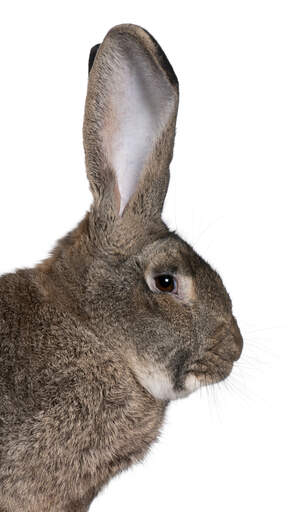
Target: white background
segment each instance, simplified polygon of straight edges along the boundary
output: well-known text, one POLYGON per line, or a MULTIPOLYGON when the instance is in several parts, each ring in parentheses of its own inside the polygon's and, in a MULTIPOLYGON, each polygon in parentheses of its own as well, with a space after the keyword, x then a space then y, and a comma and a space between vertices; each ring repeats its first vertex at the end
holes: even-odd
POLYGON ((180 2, 176 1, 54 1, 13 1, 1 5, 0 22, 0 120, 1 140, 0 163, 0 214, 1 232, 0 273, 34 264, 45 257, 55 241, 76 224, 88 209, 91 199, 85 174, 81 130, 87 79, 87 61, 90 48, 102 39, 111 26, 123 22, 139 23, 153 34, 167 54, 179 78, 181 96, 171 182, 164 215, 170 227, 175 229, 220 272, 234 303, 234 309, 245 339, 244 353, 232 376, 226 382, 171 404, 160 440, 143 463, 115 478, 94 502, 89 511, 178 511, 191 510, 217 512, 222 510, 236 512, 302 510, 302 395, 302 198, 303 76, 302 72, 303 20, 301 2, 276 0, 180 2))

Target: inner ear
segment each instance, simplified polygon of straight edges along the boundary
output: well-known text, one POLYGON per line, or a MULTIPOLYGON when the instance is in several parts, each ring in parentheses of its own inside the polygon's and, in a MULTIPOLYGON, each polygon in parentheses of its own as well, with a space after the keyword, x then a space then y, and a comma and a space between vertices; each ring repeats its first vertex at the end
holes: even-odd
POLYGON ((113 88, 110 104, 111 114, 104 132, 105 143, 110 161, 115 172, 120 194, 120 213, 121 215, 129 200, 135 192, 138 182, 157 139, 167 121, 173 106, 171 100, 171 87, 168 81, 163 76, 152 61, 147 59, 135 46, 125 52, 119 68, 115 71, 112 84, 113 88))

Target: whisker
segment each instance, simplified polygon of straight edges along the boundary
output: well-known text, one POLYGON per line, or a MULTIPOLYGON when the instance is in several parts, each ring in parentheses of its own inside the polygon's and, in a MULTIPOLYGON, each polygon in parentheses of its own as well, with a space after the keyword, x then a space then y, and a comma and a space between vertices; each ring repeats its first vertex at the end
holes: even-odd
POLYGON ((250 334, 258 332, 269 331, 275 330, 284 329, 287 327, 285 324, 278 324, 280 325, 270 326, 260 327, 251 329, 247 330, 247 328, 243 326, 242 327, 243 332, 246 332, 246 334, 250 334))
POLYGON ((212 221, 201 231, 200 232, 193 242, 193 245, 198 244, 204 234, 212 227, 224 218, 223 214, 212 221))

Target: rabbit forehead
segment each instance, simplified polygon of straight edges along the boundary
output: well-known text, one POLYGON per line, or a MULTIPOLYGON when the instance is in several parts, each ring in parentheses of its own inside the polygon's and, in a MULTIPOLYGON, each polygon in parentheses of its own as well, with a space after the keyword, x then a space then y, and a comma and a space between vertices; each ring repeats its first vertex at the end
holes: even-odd
POLYGON ((219 314, 229 314, 232 306, 230 298, 220 276, 202 257, 198 255, 190 245, 174 233, 170 233, 167 237, 163 239, 155 241, 144 249, 141 256, 145 273, 153 275, 167 271, 177 275, 180 274, 192 280, 192 284, 195 290, 196 298, 200 301, 204 308, 208 304, 211 309, 219 314))
POLYGON ((147 270, 155 273, 164 271, 165 270, 170 271, 173 273, 181 272, 190 276, 195 274, 197 270, 204 262, 195 252, 190 246, 175 234, 170 233, 166 238, 156 241, 144 248, 140 256, 142 262, 147 270))

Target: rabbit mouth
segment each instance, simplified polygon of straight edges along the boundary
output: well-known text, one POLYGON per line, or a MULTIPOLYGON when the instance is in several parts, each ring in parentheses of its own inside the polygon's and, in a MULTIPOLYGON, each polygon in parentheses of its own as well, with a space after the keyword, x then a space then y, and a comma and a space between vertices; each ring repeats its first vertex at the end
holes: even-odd
POLYGON ((194 387, 195 389, 202 386, 205 386, 214 384, 224 380, 229 376, 232 370, 234 361, 223 357, 213 352, 208 352, 202 359, 196 360, 186 372, 185 381, 185 387, 186 389, 194 387))

